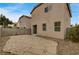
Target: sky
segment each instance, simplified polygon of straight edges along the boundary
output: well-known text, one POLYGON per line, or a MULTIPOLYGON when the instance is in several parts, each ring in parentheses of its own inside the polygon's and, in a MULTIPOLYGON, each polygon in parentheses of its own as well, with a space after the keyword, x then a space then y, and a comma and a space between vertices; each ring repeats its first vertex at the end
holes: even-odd
MULTIPOLYGON (((0 3, 0 14, 2 14, 6 16, 8 18, 14 22, 17 22, 20 16, 25 15, 30 16, 30 13, 32 10, 37 4, 38 3, 0 3)), ((71 24, 73 24, 73 25, 77 23, 78 25, 79 23, 79 4, 77 3, 72 3, 70 4, 71 14, 72 12, 71 24)))
POLYGON ((0 3, 0 14, 2 14, 6 16, 8 18, 14 22, 17 22, 19 19, 19 17, 22 17, 20 16, 25 15, 30 16, 30 13, 33 8, 38 4, 35 3, 0 3))
POLYGON ((71 24, 79 24, 79 3, 72 3, 71 5, 70 3, 71 13, 72 13, 71 24))

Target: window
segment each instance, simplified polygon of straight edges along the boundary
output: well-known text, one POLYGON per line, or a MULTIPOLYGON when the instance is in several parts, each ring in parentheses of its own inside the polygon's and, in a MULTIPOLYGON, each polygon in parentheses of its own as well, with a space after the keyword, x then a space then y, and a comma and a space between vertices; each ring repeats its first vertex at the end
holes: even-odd
POLYGON ((48 12, 48 7, 46 7, 44 11, 46 12, 44 13, 48 12))
POLYGON ((46 31, 46 24, 43 24, 43 31, 46 31))
POLYGON ((54 31, 60 31, 61 29, 60 30, 61 26, 61 22, 55 22, 54 25, 54 31))

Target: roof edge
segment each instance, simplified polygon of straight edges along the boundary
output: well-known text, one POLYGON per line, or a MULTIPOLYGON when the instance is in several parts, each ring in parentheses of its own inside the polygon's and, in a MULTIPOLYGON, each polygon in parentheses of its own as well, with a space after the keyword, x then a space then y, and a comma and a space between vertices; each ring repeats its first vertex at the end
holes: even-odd
POLYGON ((31 15, 33 11, 38 7, 43 4, 45 3, 41 3, 39 4, 33 8, 31 12, 30 13, 31 15))
POLYGON ((69 11, 70 17, 72 17, 70 5, 70 3, 66 3, 69 11))
POLYGON ((24 15, 23 14, 20 18, 19 16, 19 20, 24 17, 31 19, 32 17, 24 15))

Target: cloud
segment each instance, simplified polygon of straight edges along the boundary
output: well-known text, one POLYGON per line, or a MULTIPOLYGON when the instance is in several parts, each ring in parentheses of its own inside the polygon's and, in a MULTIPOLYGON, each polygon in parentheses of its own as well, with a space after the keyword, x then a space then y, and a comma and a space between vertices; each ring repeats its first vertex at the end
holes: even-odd
POLYGON ((20 16, 23 15, 28 14, 29 16, 28 10, 21 10, 23 9, 23 5, 25 4, 21 3, 23 4, 16 4, 13 6, 9 6, 2 8, 0 8, 0 14, 2 14, 6 16, 8 18, 14 22, 17 22, 20 16))
POLYGON ((8 18, 14 22, 18 21, 18 18, 23 14, 17 13, 10 12, 13 10, 9 10, 2 8, 0 8, 0 14, 2 14, 6 16, 8 18))

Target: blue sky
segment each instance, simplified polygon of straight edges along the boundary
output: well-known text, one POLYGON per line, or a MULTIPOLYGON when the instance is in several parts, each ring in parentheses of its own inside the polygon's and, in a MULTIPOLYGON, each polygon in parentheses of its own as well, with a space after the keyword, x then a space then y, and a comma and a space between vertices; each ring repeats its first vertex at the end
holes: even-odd
POLYGON ((30 15, 31 10, 38 4, 32 3, 0 3, 0 14, 2 14, 6 16, 8 18, 14 22, 17 22, 20 16, 24 15, 28 15, 26 16, 30 15))
MULTIPOLYGON (((8 18, 14 22, 17 22, 20 16, 23 15, 30 15, 31 10, 38 4, 36 3, 0 3, 0 14, 2 14, 6 16, 8 18)), ((72 24, 77 24, 75 23, 79 24, 79 4, 77 3, 74 3, 70 4, 72 14, 71 23, 72 24)))
POLYGON ((79 24, 79 3, 72 3, 74 4, 70 4, 72 14, 71 23, 72 24, 77 24, 75 23, 79 24))

